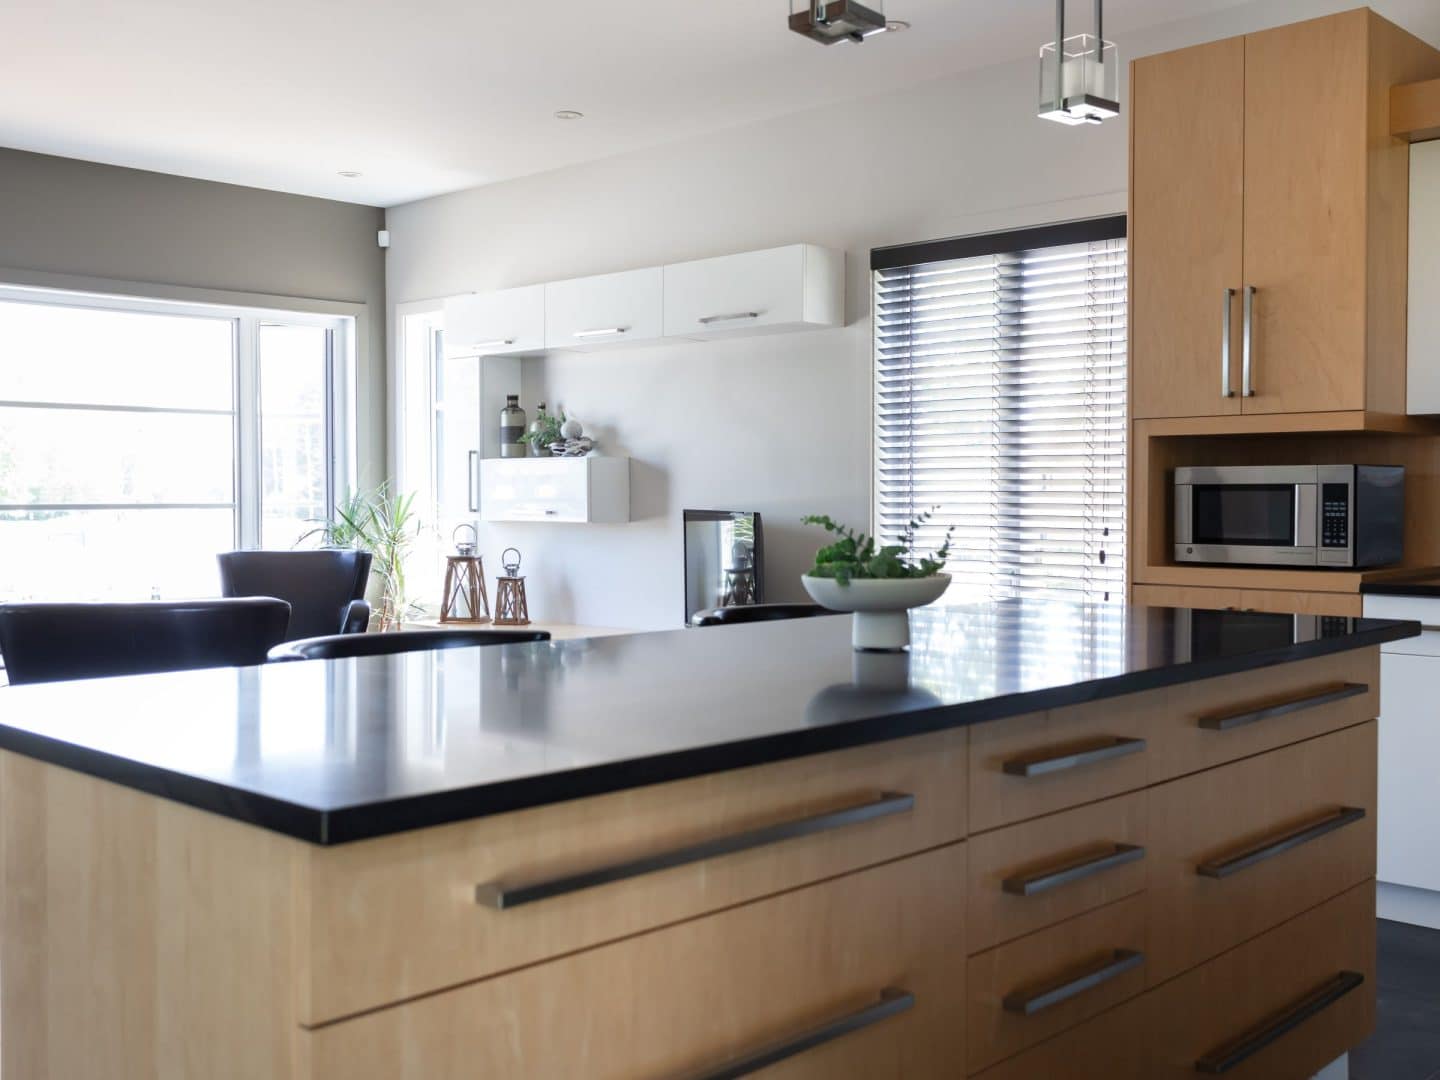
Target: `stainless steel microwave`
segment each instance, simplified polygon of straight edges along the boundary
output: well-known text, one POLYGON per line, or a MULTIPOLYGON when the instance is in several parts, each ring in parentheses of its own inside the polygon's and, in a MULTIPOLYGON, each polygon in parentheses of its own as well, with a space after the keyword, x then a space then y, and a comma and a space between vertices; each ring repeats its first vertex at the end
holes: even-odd
POLYGON ((1176 562, 1355 568, 1382 566, 1399 562, 1403 557, 1404 468, 1399 466, 1314 465, 1304 466, 1177 467, 1174 474, 1174 555, 1176 562))

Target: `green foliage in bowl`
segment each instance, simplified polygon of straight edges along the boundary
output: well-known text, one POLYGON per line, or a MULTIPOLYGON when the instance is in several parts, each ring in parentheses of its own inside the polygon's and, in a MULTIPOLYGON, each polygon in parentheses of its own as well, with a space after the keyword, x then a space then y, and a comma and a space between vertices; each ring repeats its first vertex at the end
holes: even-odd
POLYGON ((878 547, 874 538, 837 523, 827 515, 808 515, 802 519, 804 524, 819 525, 838 539, 818 550, 813 567, 807 573, 811 577, 835 579, 842 586, 855 579, 901 579, 930 577, 942 572, 949 556, 953 526, 947 530, 944 542, 931 556, 917 558, 912 550, 915 532, 933 515, 933 509, 908 522, 899 544, 878 547))

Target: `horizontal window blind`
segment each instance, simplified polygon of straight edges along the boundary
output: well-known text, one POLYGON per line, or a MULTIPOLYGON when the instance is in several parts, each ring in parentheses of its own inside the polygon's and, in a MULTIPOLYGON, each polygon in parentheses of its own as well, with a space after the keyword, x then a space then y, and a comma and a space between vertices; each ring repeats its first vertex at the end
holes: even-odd
MULTIPOLYGON (((1126 421, 1126 244, 1123 236, 879 268, 874 272, 875 435, 875 531, 882 542, 896 542, 910 520, 933 507, 936 513, 917 537, 923 547, 937 546, 952 526, 952 597, 996 598, 1014 595, 1101 602, 1123 596, 1126 421)), ((1023 235, 1033 243, 1038 230, 1023 235)))

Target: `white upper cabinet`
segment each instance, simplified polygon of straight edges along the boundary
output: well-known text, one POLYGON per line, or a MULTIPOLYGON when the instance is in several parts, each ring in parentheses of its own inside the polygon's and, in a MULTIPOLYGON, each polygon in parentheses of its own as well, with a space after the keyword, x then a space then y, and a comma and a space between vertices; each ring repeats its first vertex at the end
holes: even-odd
POLYGON ((581 349, 659 339, 663 333, 663 268, 653 267, 639 270, 568 280, 545 285, 545 344, 548 349, 581 349))
POLYGON ((664 335, 694 338, 811 329, 844 325, 844 254, 805 243, 776 248, 664 266, 664 335))
POLYGON ((493 522, 617 523, 630 521, 629 457, 546 457, 517 459, 487 459, 480 462, 480 503, 482 520, 493 522))
POLYGON ((446 299, 444 303, 445 351, 448 356, 499 355, 539 353, 545 348, 545 313, 546 285, 535 285, 489 293, 463 295, 446 299))

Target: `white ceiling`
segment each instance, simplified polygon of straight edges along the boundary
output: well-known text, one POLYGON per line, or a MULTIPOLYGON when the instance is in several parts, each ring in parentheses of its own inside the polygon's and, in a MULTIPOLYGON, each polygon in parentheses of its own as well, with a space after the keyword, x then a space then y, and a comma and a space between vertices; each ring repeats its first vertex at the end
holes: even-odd
MULTIPOLYGON (((0 38, 8 45, 0 70, 0 145, 134 167, 385 206, 434 194, 561 167, 844 99, 867 96, 968 68, 1028 57, 1054 32, 1052 0, 886 0, 887 15, 914 23, 911 32, 876 37, 862 45, 819 46, 785 30, 783 0, 182 0, 0 0, 0 38), (583 110, 583 121, 557 122, 555 109, 583 110), (359 179, 341 178, 339 170, 359 170, 359 179)), ((1106 36, 1236 5, 1244 0, 1108 0, 1106 36)), ((1087 30, 1090 4, 1083 0, 1070 6, 1087 30)))

